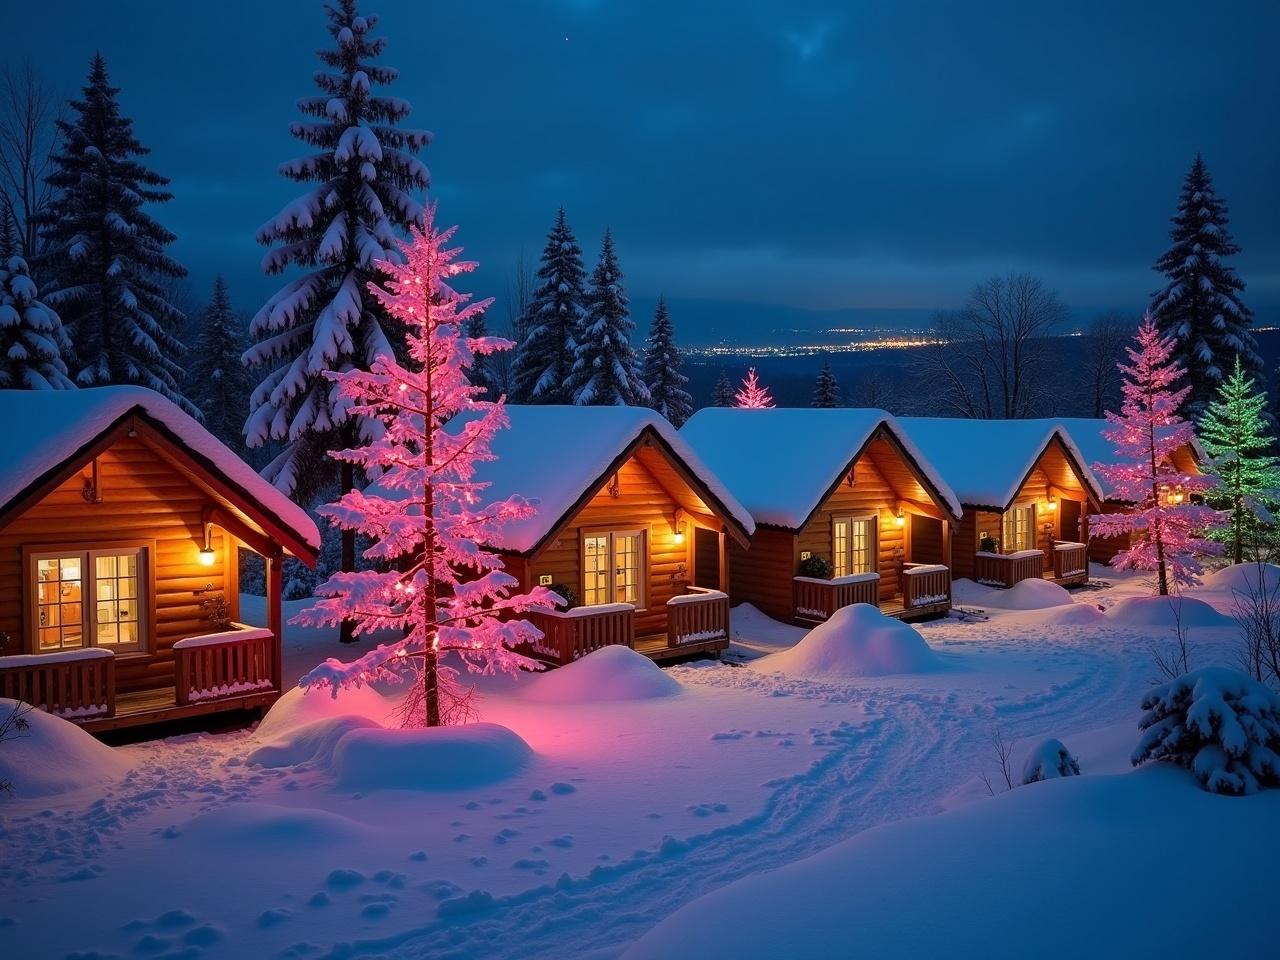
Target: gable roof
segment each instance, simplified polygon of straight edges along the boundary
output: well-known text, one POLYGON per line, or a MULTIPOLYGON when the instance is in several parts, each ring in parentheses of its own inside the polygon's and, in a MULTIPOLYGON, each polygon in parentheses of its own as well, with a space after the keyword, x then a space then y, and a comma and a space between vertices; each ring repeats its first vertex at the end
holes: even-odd
POLYGON ((0 420, 5 426, 6 451, 0 462, 0 516, 13 508, 26 493, 71 464, 84 463, 89 447, 134 415, 155 426, 206 469, 212 472, 241 495, 242 501, 234 506, 255 521, 266 514, 314 552, 320 547, 320 535, 315 523, 306 512, 263 478, 194 419, 160 394, 138 386, 110 386, 62 391, 0 390, 0 420))
POLYGON ((877 431, 884 430, 899 443, 927 485, 955 518, 961 516, 960 500, 894 417, 882 410, 847 408, 776 408, 763 410, 713 407, 700 410, 680 429, 683 437, 750 510, 757 523, 793 530, 801 529, 877 431))
POLYGON ((906 430, 955 490, 965 507, 988 507, 1002 511, 1007 509, 1038 460, 1056 437, 1062 443, 1085 485, 1099 502, 1103 499, 1102 488, 1068 431, 1057 420, 981 420, 961 418, 934 418, 905 417, 900 420, 906 430))
POLYGON ((475 479, 490 484, 484 495, 498 500, 517 495, 539 502, 534 516, 504 525, 502 541, 491 546, 521 554, 534 551, 621 466, 621 462, 647 437, 664 447, 705 501, 749 536, 756 528, 751 516, 664 417, 647 408, 616 406, 505 405, 511 428, 496 433, 491 448, 496 460, 477 465, 475 479))
MULTIPOLYGON (((1110 425, 1106 419, 1084 418, 1063 418, 1056 421, 1044 420, 1034 422, 1043 423, 1059 423, 1066 429, 1084 457, 1084 463, 1090 467, 1097 463, 1105 464, 1116 462, 1115 444, 1102 436, 1102 431, 1110 425)), ((1192 454, 1198 462, 1203 463, 1209 459, 1207 453, 1197 437, 1193 439, 1190 445, 1192 454)), ((1106 498, 1110 499, 1115 492, 1099 477, 1106 498)))

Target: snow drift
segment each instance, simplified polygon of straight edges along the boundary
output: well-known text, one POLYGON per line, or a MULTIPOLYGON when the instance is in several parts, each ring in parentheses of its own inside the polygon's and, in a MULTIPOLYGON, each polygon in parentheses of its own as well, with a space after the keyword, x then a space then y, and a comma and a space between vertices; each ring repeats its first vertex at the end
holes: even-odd
POLYGON ((416 729, 359 729, 348 732, 334 747, 330 768, 338 787, 363 790, 399 789, 408 790, 451 790, 492 784, 509 778, 522 770, 535 756, 524 740, 508 728, 490 722, 466 725, 416 729))
MULTIPOLYGON (((0 781, 9 781, 17 798, 49 797, 118 780, 128 771, 130 765, 120 753, 102 743, 71 722, 37 709, 24 714, 29 727, 24 731, 15 731, 14 738, 0 745, 0 781)), ((0 698, 0 716, 7 716, 17 705, 16 701, 0 698)))
POLYGON ((284 807, 265 803, 248 802, 220 807, 199 815, 181 828, 180 835, 213 850, 225 851, 228 846, 242 848, 253 853, 282 852, 345 841, 366 839, 372 832, 368 826, 346 817, 320 809, 284 807))
POLYGON ((1085 957, 1188 957, 1221 955, 1225 930, 1235 957, 1274 955, 1276 930, 1270 877, 1280 853, 1280 791, 1227 799, 1197 790, 1186 771, 1161 765, 1124 775, 1068 777, 1036 789, 1020 789, 943 814, 875 827, 812 857, 771 872, 753 874, 691 902, 652 929, 623 955, 624 960, 733 957, 739 960, 828 955, 835 945, 853 945, 857 956, 885 959, 924 957, 1015 957, 1031 951, 1043 960, 1085 957), (1142 904, 1186 904, 1189 878, 1218 878, 1194 884, 1194 913, 1213 922, 1135 922, 1135 883, 1140 883, 1142 904), (1027 883, 1028 851, 1040 851, 1046 861, 1027 883), (1223 878, 1224 851, 1230 851, 1230 877, 1223 878))
POLYGON ((933 672, 942 669, 942 663, 917 631, 901 621, 885 616, 874 605, 859 603, 839 609, 825 622, 815 627, 792 649, 768 656, 753 664, 757 669, 804 677, 871 677, 896 674, 933 672))
POLYGON ((375 687, 365 686, 340 689, 335 696, 329 689, 305 690, 299 687, 289 690, 273 705, 256 730, 255 736, 261 743, 277 742, 287 733, 318 721, 343 717, 365 717, 381 727, 391 721, 395 712, 395 701, 379 692, 375 687))
POLYGON ((957 580, 953 586, 955 603, 1017 611, 1038 610, 1073 604, 1071 594, 1059 585, 1048 580, 1033 578, 1020 581, 1011 588, 991 587, 965 579, 957 580))
POLYGON ((1231 618, 1220 613, 1205 602, 1188 596, 1172 597, 1132 597, 1121 600, 1107 611, 1107 616, 1115 623, 1127 626, 1142 627, 1162 627, 1172 629, 1180 622, 1184 628, 1229 626, 1235 624, 1231 618))
POLYGON ((676 695, 682 690, 681 685, 648 658, 626 646, 612 645, 598 649, 570 664, 533 677, 524 693, 525 699, 551 703, 576 703, 654 699, 676 695))
POLYGON ((1270 593, 1280 589, 1280 566, 1273 564, 1242 563, 1234 564, 1205 575, 1202 590, 1229 593, 1245 593, 1256 592, 1261 587, 1263 591, 1270 593))
POLYGON ((369 718, 357 715, 341 715, 316 720, 310 723, 290 728, 276 739, 257 748, 249 753, 247 759, 249 763, 271 768, 309 764, 327 766, 339 741, 354 729, 381 729, 380 725, 369 718))

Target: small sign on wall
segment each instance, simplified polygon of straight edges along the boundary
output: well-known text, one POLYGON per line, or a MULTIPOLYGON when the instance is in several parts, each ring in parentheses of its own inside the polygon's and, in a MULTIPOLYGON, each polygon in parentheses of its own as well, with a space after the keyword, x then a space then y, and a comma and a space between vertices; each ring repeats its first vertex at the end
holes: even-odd
POLYGON ((800 560, 803 561, 810 559, 811 555, 811 551, 802 551, 800 554, 800 560))
POLYGON ((538 586, 551 586, 553 581, 552 575, 548 574, 544 574, 538 576, 538 586))

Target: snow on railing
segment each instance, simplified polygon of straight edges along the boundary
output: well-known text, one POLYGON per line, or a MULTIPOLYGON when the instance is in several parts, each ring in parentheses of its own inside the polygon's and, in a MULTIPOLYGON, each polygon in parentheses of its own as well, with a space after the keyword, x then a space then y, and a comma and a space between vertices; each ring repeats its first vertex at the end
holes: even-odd
POLYGON ((46 653, 6 656, 0 659, 0 668, 39 667, 81 661, 98 660, 115 657, 114 651, 105 648, 91 647, 82 649, 66 650, 46 653))
POLYGON ((544 615, 562 619, 571 619, 626 612, 634 612, 636 608, 635 604, 622 602, 606 604, 583 605, 566 610, 551 610, 539 611, 540 615, 544 615))
POLYGON ((918 575, 942 573, 946 573, 949 569, 946 565, 938 564, 907 564, 903 566, 905 575, 918 575))
POLYGON ((174 649, 187 649, 224 644, 231 641, 259 639, 267 639, 273 636, 272 632, 264 628, 256 628, 241 624, 233 624, 234 629, 218 633, 190 637, 184 638, 174 643, 174 649))
POLYGON ((716 590, 703 589, 697 593, 691 593, 674 596, 667 601, 667 606, 690 604, 724 599, 728 599, 728 595, 722 591, 716 590))
POLYGON ((280 689, 275 667, 277 639, 272 631, 236 623, 233 629, 212 634, 183 638, 174 644, 176 701, 179 706, 280 689))
POLYGON ((115 653, 99 647, 40 654, 0 657, 0 697, 22 701, 69 720, 82 720, 113 716, 115 709, 115 653))

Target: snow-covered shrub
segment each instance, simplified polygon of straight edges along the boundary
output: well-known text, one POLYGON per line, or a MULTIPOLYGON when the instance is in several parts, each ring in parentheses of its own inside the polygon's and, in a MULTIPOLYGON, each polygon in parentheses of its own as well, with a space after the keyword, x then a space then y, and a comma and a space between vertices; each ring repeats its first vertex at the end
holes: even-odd
POLYGON ((825 556, 812 553, 807 557, 801 560, 799 566, 799 575, 816 579, 831 579, 833 571, 832 564, 825 556))
POLYGON ((1194 671, 1149 691, 1142 700, 1143 715, 1139 727, 1144 733, 1131 759, 1135 766, 1147 760, 1170 760, 1191 770, 1206 790, 1217 793, 1244 794, 1255 792, 1259 787, 1280 785, 1280 695, 1240 671, 1215 666, 1194 671))
POLYGON ((1052 737, 1038 744, 1030 753, 1024 763, 1021 784, 1025 785, 1043 780, 1080 775, 1080 767, 1077 760, 1060 740, 1052 737))
POLYGON ((563 583, 558 583, 551 585, 550 590, 563 599, 564 603, 557 605, 557 609, 566 610, 572 609, 580 605, 580 599, 577 591, 575 587, 571 585, 563 583))

